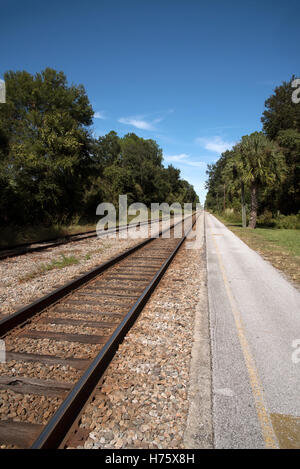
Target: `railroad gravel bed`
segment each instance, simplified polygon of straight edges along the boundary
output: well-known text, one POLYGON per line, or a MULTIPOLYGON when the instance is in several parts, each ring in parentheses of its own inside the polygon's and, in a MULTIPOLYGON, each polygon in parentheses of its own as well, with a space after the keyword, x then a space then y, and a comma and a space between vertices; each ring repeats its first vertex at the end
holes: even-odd
POLYGON ((189 409, 188 395, 191 354, 193 342, 195 312, 203 286, 204 268, 200 260, 203 253, 202 249, 185 250, 185 244, 176 256, 157 289, 121 345, 106 373, 101 391, 97 393, 92 403, 88 405, 82 417, 81 426, 91 431, 83 448, 107 448, 111 449, 130 448, 177 449, 184 448, 184 437, 189 409))
MULTIPOLYGON (((104 305, 104 303, 100 304, 93 304, 92 307, 90 305, 82 304, 70 304, 66 301, 62 304, 67 306, 64 307, 67 309, 72 309, 72 313, 76 313, 78 310, 78 314, 80 314, 80 311, 85 311, 90 312, 96 314, 98 310, 100 312, 108 313, 109 317, 109 313, 122 314, 126 311, 126 307, 122 306, 122 307, 114 304, 110 304, 104 305)), ((101 320, 103 317, 101 313, 101 315, 101 320)), ((89 318, 91 317, 90 315, 89 318)))
POLYGON ((62 246, 58 246, 41 252, 30 253, 19 257, 14 257, 6 259, 0 261, 0 315, 11 314, 16 310, 50 292, 59 286, 64 284, 83 273, 106 261, 127 249, 141 242, 143 240, 126 239, 93 238, 82 241, 74 242, 62 246), (67 258, 73 257, 73 260, 76 259, 77 264, 67 265, 62 268, 55 268, 43 271, 45 265, 49 265, 53 261, 59 261, 63 259, 63 255, 67 258))
POLYGON ((78 326, 74 326, 55 324, 37 324, 29 328, 30 330, 41 331, 59 332, 63 332, 69 334, 79 334, 107 336, 111 335, 113 329, 109 328, 103 328, 97 327, 97 328, 82 326, 83 325, 78 326))
POLYGON ((43 355, 55 356, 63 358, 91 358, 102 348, 101 344, 97 345, 75 343, 67 341, 60 341, 60 342, 48 339, 37 339, 23 338, 18 336, 11 338, 7 336, 5 340, 6 350, 9 351, 24 353, 33 353, 43 355))
POLYGON ((71 382, 79 379, 82 374, 82 372, 75 369, 67 365, 50 365, 43 363, 37 363, 19 362, 12 360, 0 365, 0 375, 10 376, 15 378, 19 376, 21 377, 25 377, 44 380, 48 379, 57 381, 62 382, 71 382))
MULTIPOLYGON (((114 238, 106 236, 99 238, 90 238, 50 248, 44 251, 30 253, 20 256, 0 260, 0 317, 10 314, 39 298, 96 266, 103 263, 146 239, 151 229, 147 226, 142 226, 136 240, 129 237, 125 239, 125 231, 121 232, 114 238)), ((152 226, 152 234, 155 235, 160 229, 166 227, 156 223, 152 226)), ((172 221, 179 221, 178 216, 172 221)))
MULTIPOLYGON (((58 313, 50 312, 52 313, 48 315, 48 317, 53 318, 61 318, 68 319, 83 320, 98 321, 100 320, 99 315, 91 313, 87 316, 88 315, 83 315, 79 313, 77 315, 75 311, 71 312, 73 313, 58 313)), ((108 322, 116 324, 118 324, 120 319, 119 318, 115 316, 105 315, 101 315, 101 320, 104 322, 108 322)))
POLYGON ((0 415, 1 421, 9 419, 15 419, 13 420, 45 425, 50 417, 53 415, 62 401, 62 399, 56 398, 51 398, 43 396, 35 396, 31 394, 25 394, 25 395, 9 391, 0 391, 0 400, 3 404, 0 408, 0 415), (27 409, 30 409, 30 414, 27 414, 27 409))

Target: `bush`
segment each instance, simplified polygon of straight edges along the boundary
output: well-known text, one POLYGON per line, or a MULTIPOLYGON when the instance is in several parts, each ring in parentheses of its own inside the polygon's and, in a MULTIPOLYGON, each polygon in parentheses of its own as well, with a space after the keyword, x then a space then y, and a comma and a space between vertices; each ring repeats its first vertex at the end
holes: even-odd
POLYGON ((276 221, 273 217, 273 215, 271 211, 265 210, 257 219, 257 224, 269 227, 275 227, 276 225, 276 221))
MULTIPOLYGON (((296 216, 295 214, 289 215, 283 215, 279 213, 277 216, 273 216, 272 211, 265 210, 262 214, 258 216, 257 221, 257 227, 266 227, 280 229, 300 229, 300 211, 296 216)), ((226 209, 225 212, 215 212, 216 215, 224 219, 228 223, 237 224, 241 224, 241 213, 232 209, 226 209)), ((247 226, 249 221, 248 213, 247 215, 247 226)))
POLYGON ((266 210, 265 212, 258 217, 257 222, 258 226, 265 226, 280 229, 300 229, 300 212, 296 215, 289 215, 287 216, 280 214, 275 217, 273 215, 270 211, 266 210))
POLYGON ((241 224, 242 222, 242 214, 233 210, 234 209, 226 209, 225 212, 213 212, 217 215, 226 220, 226 222, 234 224, 241 224))
POLYGON ((299 211, 298 215, 291 215, 285 216, 280 214, 277 218, 276 221, 276 226, 277 228, 288 229, 300 229, 300 213, 299 211))

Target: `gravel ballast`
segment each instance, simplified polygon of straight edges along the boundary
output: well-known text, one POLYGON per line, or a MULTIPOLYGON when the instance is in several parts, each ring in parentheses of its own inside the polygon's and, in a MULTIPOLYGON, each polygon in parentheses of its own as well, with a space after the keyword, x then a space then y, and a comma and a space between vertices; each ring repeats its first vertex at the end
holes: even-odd
MULTIPOLYGON (((122 232, 114 238, 107 236, 76 241, 63 245, 50 248, 44 251, 30 253, 0 260, 0 319, 6 315, 11 314, 22 307, 49 293, 53 290, 93 268, 105 262, 126 250, 140 243, 147 238, 150 231, 150 227, 142 225, 138 239, 125 238, 126 232, 122 232), (75 263, 58 268, 48 267, 52 262, 63 261, 63 256, 68 259, 72 258, 75 263)), ((157 233, 161 227, 156 223, 152 226, 153 234, 157 233)), ((130 230, 131 236, 134 231, 130 230)))
MULTIPOLYGON (((120 346, 104 377, 104 382, 94 399, 87 407, 82 417, 81 427, 90 430, 89 436, 83 448, 99 448, 116 449, 125 448, 182 449, 193 443, 189 434, 197 431, 189 415, 191 402, 195 408, 194 395, 196 389, 192 389, 190 379, 195 371, 191 367, 191 356, 195 341, 194 332, 195 318, 200 303, 203 313, 207 318, 206 299, 206 273, 203 248, 185 250, 185 243, 175 258, 137 321, 120 346)), ((203 380, 206 390, 198 389, 199 394, 205 395, 205 405, 198 414, 205 422, 205 438, 199 436, 197 445, 211 448, 212 434, 210 419, 210 382, 203 380)), ((199 355, 198 360, 206 360, 206 374, 210 369, 209 346, 203 356, 199 355)), ((209 342, 208 327, 203 329, 203 341, 209 342)))
MULTIPOLYGON (((205 257, 202 242, 194 249, 187 249, 187 241, 181 248, 136 322, 125 338, 97 389, 97 393, 82 415, 81 426, 89 436, 83 447, 116 449, 129 448, 180 449, 190 447, 211 447, 212 435, 211 420, 210 359, 205 257)), ((125 261, 97 279, 91 281, 84 288, 69 295, 60 303, 43 312, 44 318, 39 315, 33 318, 28 325, 29 337, 20 329, 7 335, 5 341, 7 351, 65 358, 92 359, 103 346, 98 342, 113 331, 113 325, 136 296, 131 277, 141 282, 140 287, 145 288, 152 273, 157 253, 150 255, 147 247, 142 249, 136 259, 137 263, 133 266, 125 261), (130 295, 127 299, 109 298, 110 288, 116 292, 130 290, 130 295), (96 336, 95 345, 73 340, 77 333, 83 341, 87 342, 85 335, 96 336), (81 323, 56 323, 50 318, 81 319, 81 323), (92 291, 93 283, 101 285, 104 281, 108 293, 92 291), (140 270, 138 262, 144 263, 144 258, 150 258, 149 273, 145 266, 140 270), (47 331, 54 336, 56 340, 44 337, 47 331), (61 340, 60 333, 70 334, 66 340, 61 340), (101 325, 99 313, 106 324, 101 325), (116 274, 122 278, 114 280, 116 274)), ((92 239, 96 243, 100 243, 102 247, 91 246, 91 240, 67 245, 63 256, 72 256, 79 261, 74 264, 42 271, 40 266, 61 254, 53 248, 49 252, 33 253, 17 258, 11 258, 0 263, 0 270, 5 271, 5 263, 12 265, 4 279, 9 291, 0 284, 0 298, 5 297, 0 314, 10 314, 22 305, 28 303, 77 276, 136 244, 142 240, 128 240, 92 239), (16 296, 9 296, 10 291, 17 292, 16 296)), ((1 391, 1 420, 12 419, 43 424, 53 415, 62 399, 43 398, 40 414, 38 410, 38 399, 15 388, 15 392, 8 390, 1 391), (26 409, 33 405, 33 412, 26 409)), ((70 366, 62 364, 44 365, 38 363, 16 362, 11 352, 11 360, 0 366, 2 375, 16 378, 18 384, 22 376, 35 386, 35 379, 65 382, 69 387, 81 375, 75 366, 82 367, 82 363, 71 362, 70 366)), ((197 223, 197 229, 203 230, 203 216, 197 223)), ((70 438, 69 447, 78 447, 70 438)))

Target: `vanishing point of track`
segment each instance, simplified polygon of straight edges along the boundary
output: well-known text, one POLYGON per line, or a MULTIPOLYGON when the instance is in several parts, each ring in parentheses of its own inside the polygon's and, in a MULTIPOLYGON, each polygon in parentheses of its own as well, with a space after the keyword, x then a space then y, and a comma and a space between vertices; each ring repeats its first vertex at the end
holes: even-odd
MULTIPOLYGON (((150 238, 40 299, 0 321, 0 337, 4 338, 7 345, 6 360, 18 363, 31 363, 43 366, 56 365, 64 367, 68 380, 60 381, 48 379, 36 379, 23 376, 0 376, 0 393, 7 393, 8 406, 12 392, 22 396, 30 395, 34 397, 20 415, 16 413, 14 419, 5 416, 5 412, 0 415, 0 446, 38 449, 64 447, 70 436, 70 430, 75 433, 83 409, 90 400, 99 383, 117 348, 145 305, 166 270, 185 239, 185 235, 179 239, 174 237, 171 229, 171 238, 164 238, 161 231, 159 238, 150 238), (30 405, 38 406, 38 398, 55 399, 57 404, 47 419, 41 418, 42 422, 32 422, 30 405), (61 346, 54 355, 39 351, 39 343, 46 340, 61 346), (27 350, 25 345, 22 349, 22 340, 34 342, 34 354, 31 349, 27 350), (80 354, 80 346, 88 347, 81 358, 80 354), (75 356, 70 356, 69 343, 75 351, 75 356)), ((192 220, 193 225, 197 219, 194 213, 192 220)))
MULTIPOLYGON (((19 256, 30 253, 43 251, 52 248, 73 242, 84 241, 88 239, 97 237, 106 236, 112 233, 117 233, 132 227, 131 223, 126 225, 122 225, 112 228, 105 230, 94 230, 67 235, 57 238, 21 244, 15 246, 4 248, 0 248, 0 260, 12 257, 19 256)), ((148 221, 141 222, 139 226, 146 225, 155 224, 159 220, 146 220, 148 221)), ((160 219, 163 220, 164 218, 160 219)))

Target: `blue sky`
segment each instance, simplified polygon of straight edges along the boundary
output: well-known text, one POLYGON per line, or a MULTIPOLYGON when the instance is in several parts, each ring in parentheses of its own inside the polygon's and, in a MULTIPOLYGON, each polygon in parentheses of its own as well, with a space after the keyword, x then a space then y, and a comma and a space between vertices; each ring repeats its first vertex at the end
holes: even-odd
POLYGON ((26 70, 34 74, 48 66, 65 72, 70 82, 84 85, 95 111, 94 131, 97 136, 115 129, 120 136, 132 131, 143 137, 155 139, 163 149, 165 164, 171 163, 181 169, 182 176, 193 184, 203 203, 206 165, 217 160, 221 152, 230 147, 244 135, 262 129, 260 120, 264 107, 264 101, 271 95, 274 88, 293 74, 300 76, 299 50, 300 38, 300 4, 298 0, 225 1, 175 0, 94 0, 8 1, 0 0, 0 37, 1 41, 0 79, 6 70, 26 70))

